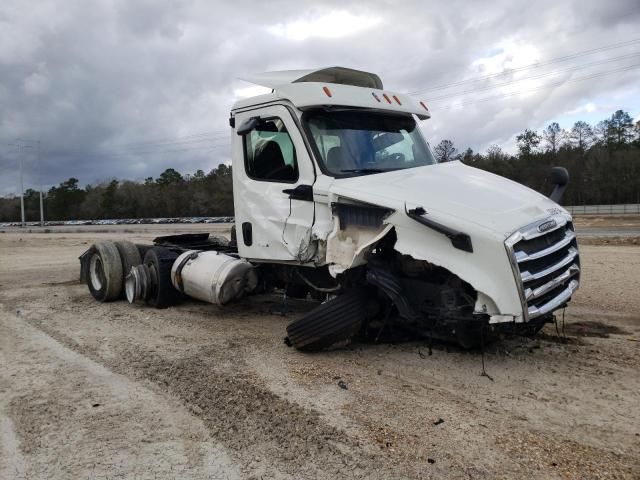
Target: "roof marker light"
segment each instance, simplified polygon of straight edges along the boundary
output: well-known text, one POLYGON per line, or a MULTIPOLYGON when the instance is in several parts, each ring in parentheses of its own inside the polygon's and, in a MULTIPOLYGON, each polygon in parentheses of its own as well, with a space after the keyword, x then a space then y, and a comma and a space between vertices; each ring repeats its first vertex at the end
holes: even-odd
POLYGON ((329 97, 332 97, 332 94, 330 90, 327 86, 324 86, 323 89, 324 93, 329 97))
POLYGON ((395 100, 398 105, 402 105, 401 101, 399 99, 396 95, 393 95, 393 99, 395 100))
POLYGON ((422 107, 426 110, 428 111, 429 110, 425 103, 422 101, 419 102, 422 107))
POLYGON ((384 94, 383 92, 383 96, 388 103, 390 104, 392 103, 390 99, 385 92, 384 94))
POLYGON ((376 99, 377 102, 380 102, 380 98, 377 96, 375 92, 372 92, 372 96, 376 99))

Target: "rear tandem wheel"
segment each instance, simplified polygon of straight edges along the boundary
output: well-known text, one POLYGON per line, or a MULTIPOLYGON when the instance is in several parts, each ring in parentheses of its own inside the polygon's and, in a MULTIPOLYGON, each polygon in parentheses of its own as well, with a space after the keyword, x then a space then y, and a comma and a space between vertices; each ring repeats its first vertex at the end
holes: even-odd
POLYGON ((166 308, 179 303, 181 295, 179 291, 175 289, 171 281, 171 269, 174 262, 179 255, 171 250, 161 247, 152 247, 145 255, 143 263, 148 268, 150 277, 150 290, 146 299, 146 303, 158 309, 166 308))
POLYGON ((88 272, 86 280, 91 295, 97 300, 101 302, 106 302, 118 299, 121 295, 123 283, 123 267, 121 258, 117 247, 113 241, 104 241, 93 244, 89 249, 88 272))

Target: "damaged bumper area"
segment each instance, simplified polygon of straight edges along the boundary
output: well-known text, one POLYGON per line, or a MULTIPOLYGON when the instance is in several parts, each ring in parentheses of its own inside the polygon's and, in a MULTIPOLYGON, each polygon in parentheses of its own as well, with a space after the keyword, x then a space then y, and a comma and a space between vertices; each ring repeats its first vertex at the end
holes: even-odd
POLYGON ((326 242, 328 270, 344 288, 364 288, 367 292, 367 317, 356 322, 362 325, 359 333, 380 338, 386 331, 398 328, 421 336, 455 341, 464 347, 478 346, 494 333, 534 334, 553 319, 553 311, 566 306, 579 284, 580 266, 575 233, 569 217, 558 215, 542 219, 509 235, 507 239, 489 230, 475 230, 470 235, 458 225, 443 228, 443 223, 436 218, 428 226, 412 217, 425 213, 419 209, 395 211, 366 206, 334 207, 334 228, 326 242))

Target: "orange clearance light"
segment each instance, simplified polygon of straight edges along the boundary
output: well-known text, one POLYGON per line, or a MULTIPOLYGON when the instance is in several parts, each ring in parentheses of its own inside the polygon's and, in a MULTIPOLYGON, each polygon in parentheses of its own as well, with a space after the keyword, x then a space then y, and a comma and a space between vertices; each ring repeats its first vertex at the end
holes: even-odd
POLYGON ((329 97, 332 97, 332 94, 330 90, 327 86, 324 86, 323 89, 324 93, 329 97))
POLYGON ((380 98, 377 96, 375 92, 372 92, 372 96, 374 97, 377 102, 380 102, 380 98))
POLYGON ((419 102, 422 107, 426 110, 428 111, 429 110, 425 103, 422 101, 419 102))
POLYGON ((384 94, 383 92, 383 96, 388 103, 390 104, 392 103, 390 99, 385 92, 384 94))
POLYGON ((393 99, 395 100, 398 105, 402 105, 401 101, 399 99, 396 95, 393 95, 393 99))

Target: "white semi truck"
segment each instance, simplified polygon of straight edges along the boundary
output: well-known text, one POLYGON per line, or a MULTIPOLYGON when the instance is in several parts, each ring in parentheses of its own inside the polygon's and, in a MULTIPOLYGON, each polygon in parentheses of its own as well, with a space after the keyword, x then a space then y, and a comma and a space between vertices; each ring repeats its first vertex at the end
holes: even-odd
POLYGON ((282 289, 287 296, 317 298, 319 306, 287 326, 288 341, 301 350, 316 350, 343 343, 360 334, 378 335, 390 328, 458 341, 463 346, 475 345, 493 332, 535 333, 570 301, 579 284, 580 264, 572 217, 558 204, 569 178, 564 168, 552 170, 553 191, 550 199, 524 186, 457 161, 437 163, 421 133, 418 122, 430 118, 428 105, 403 94, 386 90, 377 74, 336 67, 315 70, 266 73, 247 80, 272 88, 271 93, 235 102, 230 115, 235 222, 231 242, 199 233, 156 238, 153 245, 134 245, 129 242, 97 242, 80 257, 82 278, 97 301, 111 301, 126 296, 131 303, 139 300, 162 309, 186 296, 221 305, 250 294, 282 289))

